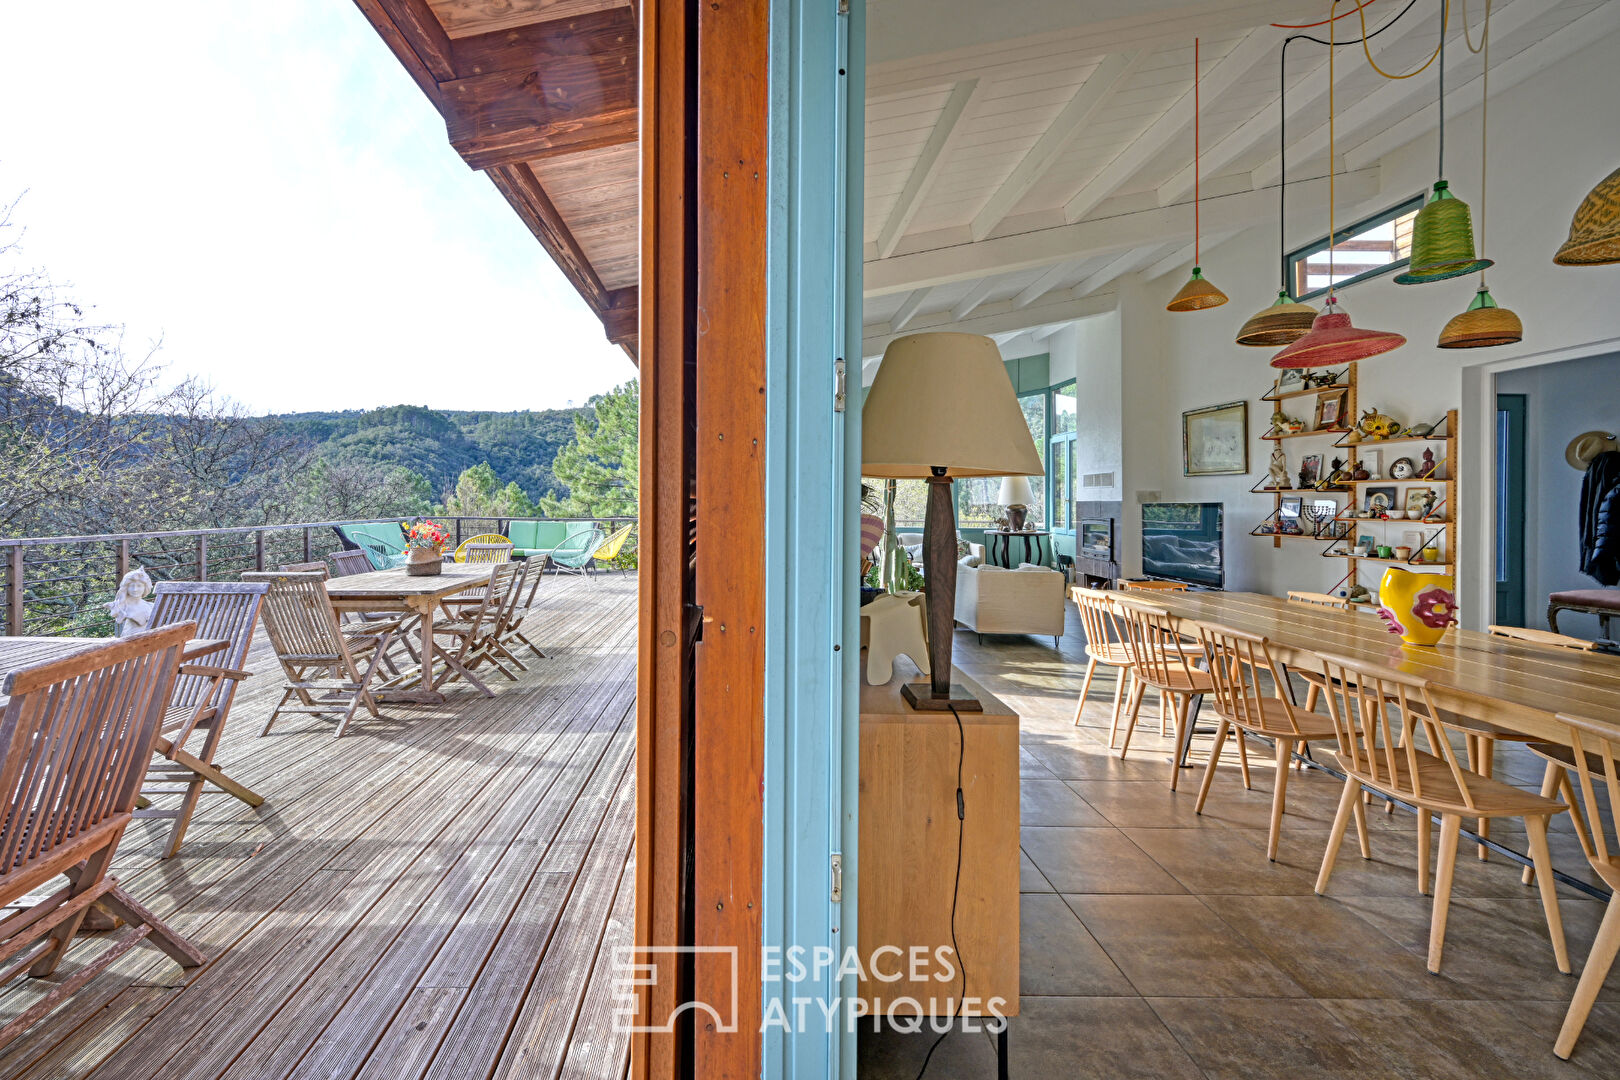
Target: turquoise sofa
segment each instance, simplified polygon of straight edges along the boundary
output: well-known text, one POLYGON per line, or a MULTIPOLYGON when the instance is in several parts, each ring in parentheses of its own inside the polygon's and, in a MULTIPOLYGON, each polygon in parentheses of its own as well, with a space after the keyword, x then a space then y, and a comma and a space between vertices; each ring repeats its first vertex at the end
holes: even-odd
POLYGON ((545 555, 563 543, 569 534, 570 527, 582 524, 587 528, 591 527, 590 522, 582 523, 544 520, 513 520, 508 523, 506 535, 514 545, 513 557, 524 557, 545 555))

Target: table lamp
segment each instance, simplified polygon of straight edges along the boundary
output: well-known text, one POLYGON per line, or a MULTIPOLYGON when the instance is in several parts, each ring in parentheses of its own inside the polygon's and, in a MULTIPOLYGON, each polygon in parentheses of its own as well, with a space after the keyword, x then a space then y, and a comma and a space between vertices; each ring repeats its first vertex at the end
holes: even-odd
POLYGON ((862 410, 862 475, 878 478, 925 479, 928 485, 923 554, 929 626, 930 682, 903 685, 902 695, 914 709, 982 711, 980 702, 964 685, 951 683, 957 544, 951 484, 957 477, 1017 477, 1041 475, 1044 470, 998 348, 988 337, 943 332, 906 335, 889 343, 862 410))
POLYGON ((1022 532, 1025 527, 1029 503, 1034 501, 1033 489, 1027 477, 1020 475, 1003 478, 997 500, 1008 511, 1008 526, 1012 532, 1022 532))

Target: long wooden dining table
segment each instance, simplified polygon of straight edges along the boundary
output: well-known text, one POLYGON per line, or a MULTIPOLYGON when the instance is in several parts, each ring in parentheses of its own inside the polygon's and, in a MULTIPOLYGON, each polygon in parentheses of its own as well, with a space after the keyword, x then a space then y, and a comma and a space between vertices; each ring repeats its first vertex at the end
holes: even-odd
POLYGON ((1196 625, 1222 625, 1267 638, 1276 660, 1296 670, 1323 672, 1319 653, 1332 653, 1426 679, 1438 707, 1552 742, 1569 744, 1568 729, 1556 719, 1559 713, 1578 715, 1620 731, 1620 656, 1530 644, 1478 631, 1453 628, 1436 647, 1404 645, 1371 610, 1335 610, 1253 592, 1161 592, 1131 599, 1147 600, 1196 625))
MULTIPOLYGON (((1266 638, 1274 658, 1288 669, 1323 673, 1320 653, 1335 654, 1426 679, 1437 707, 1550 742, 1570 745, 1569 729, 1557 719, 1559 714, 1577 715, 1620 731, 1620 656, 1537 645, 1477 631, 1453 628, 1436 647, 1406 645, 1369 609, 1338 610, 1255 593, 1209 591, 1132 594, 1132 598, 1161 606, 1194 627, 1224 626, 1266 638)), ((1466 837, 1527 866, 1531 860, 1525 854, 1465 830, 1466 837)), ((1555 869, 1556 879, 1588 895, 1607 896, 1607 891, 1555 869)), ((1343 774, 1310 758, 1306 763, 1336 775, 1343 774)), ((1185 762, 1186 742, 1176 750, 1176 762, 1185 762)), ((1192 725, 1186 725, 1189 744, 1192 725)))

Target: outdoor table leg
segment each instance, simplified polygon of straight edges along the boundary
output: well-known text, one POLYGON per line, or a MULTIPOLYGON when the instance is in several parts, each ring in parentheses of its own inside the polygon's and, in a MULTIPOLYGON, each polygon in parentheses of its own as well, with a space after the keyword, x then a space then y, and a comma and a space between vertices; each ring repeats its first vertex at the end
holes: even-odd
POLYGON ((373 695, 379 702, 400 703, 439 704, 445 701, 445 695, 436 688, 433 669, 435 650, 433 631, 436 602, 429 598, 412 598, 405 601, 406 607, 419 615, 420 623, 420 654, 421 672, 418 685, 408 689, 395 689, 383 688, 373 691, 373 695))

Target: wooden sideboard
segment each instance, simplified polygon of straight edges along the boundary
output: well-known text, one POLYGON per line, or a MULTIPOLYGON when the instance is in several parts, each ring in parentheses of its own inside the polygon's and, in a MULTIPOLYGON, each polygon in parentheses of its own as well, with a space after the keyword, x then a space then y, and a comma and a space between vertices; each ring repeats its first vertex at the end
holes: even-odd
POLYGON ((954 714, 912 711, 901 698, 901 682, 921 678, 900 660, 894 680, 875 687, 861 681, 859 809, 859 949, 865 975, 858 992, 872 1014, 885 1014, 896 1003, 895 1015, 949 1015, 960 997, 964 1016, 992 1016, 988 1001, 1000 997, 999 1014, 1016 1016, 1019 1002, 1019 795, 1017 714, 958 670, 953 680, 973 689, 985 706, 983 713, 961 713, 961 744, 954 714), (962 862, 955 928, 961 963, 947 950, 955 974, 933 962, 937 949, 951 947, 951 907, 958 852, 957 777, 960 744, 964 811, 961 835, 962 862), (929 965, 914 972, 909 968, 913 948, 926 949, 929 965), (902 977, 886 982, 873 977, 875 971, 902 977))

